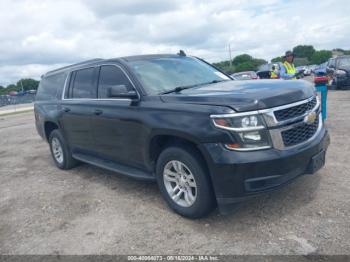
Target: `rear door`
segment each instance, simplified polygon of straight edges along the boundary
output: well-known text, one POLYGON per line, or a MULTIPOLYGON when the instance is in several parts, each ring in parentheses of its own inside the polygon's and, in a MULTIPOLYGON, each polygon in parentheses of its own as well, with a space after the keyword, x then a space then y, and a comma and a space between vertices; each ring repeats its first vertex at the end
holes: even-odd
POLYGON ((91 117, 93 113, 93 109, 90 102, 97 98, 97 81, 98 67, 89 67, 72 72, 68 86, 61 104, 61 110, 62 114, 60 120, 62 124, 66 138, 67 139, 72 150, 77 151, 93 151, 93 142, 91 130, 91 117))
POLYGON ((109 98, 108 91, 111 86, 120 85, 125 85, 129 91, 136 89, 128 76, 121 66, 117 65, 102 65, 100 71, 98 85, 98 100, 94 102, 94 107, 95 113, 92 119, 92 131, 96 150, 101 157, 112 160, 118 163, 142 168, 144 162, 140 147, 142 137, 145 132, 145 128, 142 123, 142 117, 138 103, 127 98, 109 98))

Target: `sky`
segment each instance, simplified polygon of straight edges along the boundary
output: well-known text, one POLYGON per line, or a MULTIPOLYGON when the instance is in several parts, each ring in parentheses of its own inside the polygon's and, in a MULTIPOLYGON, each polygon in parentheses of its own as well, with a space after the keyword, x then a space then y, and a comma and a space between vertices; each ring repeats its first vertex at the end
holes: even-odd
POLYGON ((321 0, 317 1, 301 0, 263 0, 257 1, 237 0, 109 0, 0 0, 0 85, 7 85, 25 77, 40 79, 41 75, 50 70, 70 64, 93 58, 110 58, 131 55, 157 53, 177 53, 180 48, 188 54, 201 57, 211 62, 216 62, 229 59, 228 46, 231 46, 232 56, 244 53, 268 60, 281 54, 299 44, 311 44, 317 49, 330 49, 337 48, 350 49, 350 5, 348 0, 321 0))

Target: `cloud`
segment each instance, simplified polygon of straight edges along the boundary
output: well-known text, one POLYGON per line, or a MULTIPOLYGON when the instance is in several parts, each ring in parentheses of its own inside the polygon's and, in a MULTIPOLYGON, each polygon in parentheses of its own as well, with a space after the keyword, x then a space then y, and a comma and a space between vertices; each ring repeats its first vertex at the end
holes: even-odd
POLYGON ((297 44, 312 44, 318 49, 330 49, 338 47, 349 49, 350 37, 348 30, 350 23, 350 5, 344 0, 335 1, 327 0, 320 1, 316 4, 310 1, 263 0, 257 1, 235 0, 237 1, 225 0, 218 1, 210 0, 176 0, 172 1, 154 0, 145 1, 141 0, 120 1, 110 0, 95 1, 91 0, 79 0, 75 1, 65 0, 0 0, 0 9, 2 13, 0 17, 0 85, 11 83, 24 76, 38 78, 42 74, 60 64, 64 65, 96 57, 108 58, 129 55, 151 53, 175 53, 181 48, 190 54, 202 57, 212 62, 228 59, 228 45, 230 44, 233 54, 248 53, 254 56, 267 59, 280 55, 297 44))

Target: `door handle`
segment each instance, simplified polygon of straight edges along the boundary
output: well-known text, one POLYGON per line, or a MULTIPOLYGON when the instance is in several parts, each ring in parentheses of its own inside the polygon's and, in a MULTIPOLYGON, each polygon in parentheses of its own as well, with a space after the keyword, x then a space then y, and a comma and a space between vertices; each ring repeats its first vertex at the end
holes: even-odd
POLYGON ((100 115, 104 112, 102 110, 96 109, 94 112, 95 115, 100 115))
POLYGON ((65 112, 70 112, 72 110, 70 108, 66 107, 64 107, 63 110, 65 112))

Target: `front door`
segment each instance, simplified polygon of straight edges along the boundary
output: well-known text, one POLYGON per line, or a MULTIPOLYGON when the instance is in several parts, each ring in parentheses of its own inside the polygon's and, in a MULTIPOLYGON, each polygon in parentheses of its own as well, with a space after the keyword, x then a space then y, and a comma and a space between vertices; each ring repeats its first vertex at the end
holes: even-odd
POLYGON ((103 65, 100 69, 98 88, 98 98, 93 107, 95 111, 92 120, 92 133, 96 151, 100 156, 114 161, 120 163, 142 168, 144 163, 139 141, 141 140, 145 132, 138 104, 127 98, 119 99, 110 98, 108 94, 110 87, 118 85, 125 85, 128 90, 136 90, 131 81, 121 67, 116 65, 103 65))

